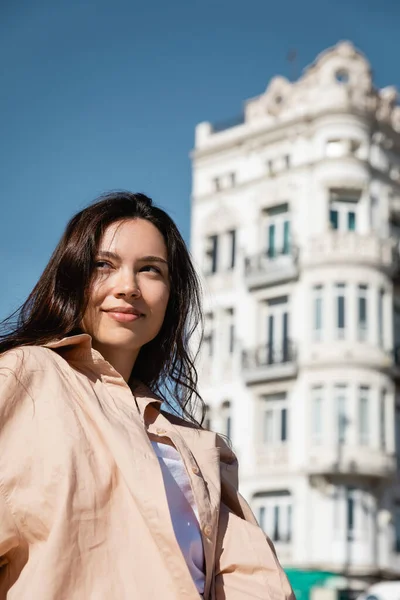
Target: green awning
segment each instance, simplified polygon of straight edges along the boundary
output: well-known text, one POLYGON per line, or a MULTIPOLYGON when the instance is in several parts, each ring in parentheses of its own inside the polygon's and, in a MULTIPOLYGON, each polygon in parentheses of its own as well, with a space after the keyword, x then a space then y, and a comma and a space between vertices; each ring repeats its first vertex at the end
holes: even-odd
POLYGON ((315 586, 323 587, 327 579, 337 576, 337 574, 331 572, 310 570, 310 571, 287 568, 285 571, 292 587, 297 600, 309 600, 311 588, 315 586))

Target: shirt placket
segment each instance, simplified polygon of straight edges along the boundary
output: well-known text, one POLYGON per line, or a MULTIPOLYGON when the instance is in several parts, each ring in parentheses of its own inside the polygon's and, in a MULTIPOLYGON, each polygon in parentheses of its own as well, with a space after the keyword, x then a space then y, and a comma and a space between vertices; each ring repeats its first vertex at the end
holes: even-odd
POLYGON ((210 587, 211 579, 214 569, 214 552, 216 540, 218 516, 213 512, 207 485, 193 454, 179 434, 173 431, 160 427, 149 427, 148 432, 161 438, 168 438, 179 452, 190 482, 198 513, 200 530, 202 538, 205 562, 206 574, 206 580, 205 593, 210 587))

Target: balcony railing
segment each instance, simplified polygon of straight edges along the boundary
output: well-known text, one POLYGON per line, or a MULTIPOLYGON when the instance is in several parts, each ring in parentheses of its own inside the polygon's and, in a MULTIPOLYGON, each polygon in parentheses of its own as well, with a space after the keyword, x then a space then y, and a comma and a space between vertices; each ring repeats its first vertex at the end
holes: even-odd
POLYGON ((396 457, 382 450, 369 448, 365 446, 352 446, 343 445, 341 450, 321 446, 311 451, 309 456, 307 469, 312 476, 321 476, 329 478, 329 479, 338 475, 345 475, 353 477, 367 477, 371 479, 381 479, 392 478, 396 471, 396 457))
POLYGON ((370 266, 392 272, 394 271, 396 265, 395 254, 392 240, 380 238, 374 234, 364 235, 351 231, 342 232, 336 230, 332 230, 310 240, 304 247, 302 254, 302 264, 305 266, 315 266, 325 264, 346 264, 350 263, 370 266))
POLYGON ((254 383, 262 381, 290 377, 295 376, 297 369, 295 348, 293 342, 287 338, 281 345, 275 344, 264 344, 250 350, 243 351, 242 356, 242 370, 247 383, 254 383))
POLYGON ((249 288, 256 288, 274 284, 296 278, 298 275, 298 248, 293 246, 280 249, 270 248, 263 252, 245 258, 245 278, 249 288))

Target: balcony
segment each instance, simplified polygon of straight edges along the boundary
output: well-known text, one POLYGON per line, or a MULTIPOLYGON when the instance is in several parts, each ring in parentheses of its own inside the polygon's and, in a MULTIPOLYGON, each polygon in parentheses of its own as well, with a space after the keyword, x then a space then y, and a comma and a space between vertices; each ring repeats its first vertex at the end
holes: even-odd
POLYGON ((298 250, 294 247, 279 250, 265 251, 245 258, 245 266, 244 273, 246 283, 249 289, 255 289, 289 281, 298 277, 298 250))
POLYGON ((343 445, 341 449, 323 446, 317 446, 311 450, 309 455, 307 469, 310 475, 316 477, 320 476, 329 480, 337 476, 348 476, 352 478, 361 477, 373 480, 391 479, 395 475, 397 467, 396 456, 387 453, 382 450, 365 446, 349 446, 343 445))
POLYGON ((336 265, 347 264, 369 266, 383 270, 393 275, 397 263, 394 251, 393 241, 389 239, 382 239, 373 234, 366 235, 362 235, 352 231, 341 232, 336 230, 329 231, 318 237, 312 239, 306 244, 302 253, 302 266, 309 267, 324 266, 330 264, 336 265))
POLYGON ((247 384, 252 384, 279 379, 291 378, 296 376, 297 370, 296 352, 293 343, 289 340, 285 340, 281 346, 277 345, 264 344, 252 349, 243 351, 242 356, 242 370, 244 378, 247 384))
POLYGON ((258 445, 255 461, 257 468, 257 472, 261 473, 265 471, 268 473, 272 470, 285 470, 288 468, 289 460, 289 448, 287 443, 285 442, 279 444, 267 446, 263 444, 258 445))

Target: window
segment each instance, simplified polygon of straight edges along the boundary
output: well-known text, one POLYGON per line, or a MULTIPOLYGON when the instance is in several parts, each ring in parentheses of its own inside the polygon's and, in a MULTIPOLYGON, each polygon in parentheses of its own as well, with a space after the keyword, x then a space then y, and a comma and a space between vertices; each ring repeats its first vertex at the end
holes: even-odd
POLYGON ((314 386, 311 391, 311 436, 313 444, 320 444, 323 438, 323 396, 324 390, 322 386, 314 386))
POLYGON ((206 263, 205 270, 206 274, 213 274, 217 272, 218 245, 218 235, 212 235, 206 238, 206 263))
POLYGON ((269 409, 264 412, 264 424, 263 441, 268 444, 272 444, 275 440, 274 441, 275 436, 274 431, 274 409, 269 409))
POLYGON ((284 156, 284 160, 285 168, 288 169, 289 169, 291 165, 290 154, 289 156, 288 154, 284 156))
POLYGON ((230 270, 235 268, 236 256, 236 230, 229 230, 227 236, 228 234, 229 247, 230 251, 229 256, 229 266, 230 270))
POLYGON ((265 530, 265 517, 266 507, 264 506, 260 506, 259 508, 258 517, 258 521, 259 525, 262 530, 265 530))
POLYGON ((280 438, 283 442, 287 441, 287 408, 282 408, 281 413, 281 427, 280 438))
POLYGON ((286 220, 283 223, 283 241, 282 252, 285 256, 286 255, 290 253, 290 221, 286 220))
POLYGON ((329 207, 329 215, 331 228, 335 230, 344 231, 356 231, 357 225, 357 215, 358 205, 361 195, 361 191, 343 190, 330 190, 329 207))
POLYGON ((279 513, 280 505, 275 505, 274 507, 273 528, 272 539, 275 541, 279 541, 280 539, 279 522, 280 524, 279 513))
POLYGON ((288 204, 286 203, 269 208, 265 211, 267 224, 267 254, 269 258, 273 259, 281 255, 286 255, 290 253, 291 247, 291 241, 290 222, 288 204))
POLYGON ((378 343, 382 348, 384 344, 384 306, 385 292, 382 288, 380 291, 379 289, 378 304, 378 343))
POLYGON ((380 446, 383 451, 385 451, 387 446, 386 439, 386 407, 387 395, 386 390, 381 390, 380 403, 379 411, 380 415, 380 427, 379 425, 380 433, 380 446))
POLYGON ((396 349, 400 346, 400 306, 396 303, 394 306, 393 318, 394 326, 394 343, 396 349))
POLYGON ((335 491, 335 513, 334 526, 336 539, 345 542, 351 542, 356 540, 365 541, 369 536, 370 540, 376 519, 376 498, 370 486, 367 484, 359 488, 352 485, 338 485, 335 491))
POLYGON ((272 161, 271 159, 267 161, 267 170, 269 175, 272 176, 274 173, 274 168, 273 159, 272 161))
POLYGON ((359 390, 359 413, 358 417, 359 425, 359 441, 361 445, 368 445, 369 441, 370 431, 369 404, 369 393, 370 391, 368 387, 361 387, 359 390))
POLYGON ((278 490, 280 491, 262 492, 258 493, 253 497, 252 506, 255 514, 258 514, 258 521, 260 526, 269 537, 276 543, 289 543, 292 538, 292 498, 290 493, 286 490, 278 490))
POLYGON ((214 353, 214 314, 211 312, 205 314, 205 324, 203 342, 205 349, 206 356, 212 357, 214 353))
POLYGON ((230 439, 232 434, 232 424, 231 405, 230 401, 227 400, 223 402, 222 407, 222 414, 224 426, 223 433, 225 435, 230 439))
POLYGON ((359 285, 358 288, 358 339, 361 341, 365 341, 367 338, 367 305, 368 285, 359 285))
POLYGON ((398 241, 400 240, 400 221, 399 217, 396 217, 392 216, 389 222, 389 237, 393 237, 394 238, 398 241))
POLYGON ((344 339, 345 335, 346 316, 345 313, 345 299, 346 287, 344 283, 339 283, 335 285, 336 307, 336 334, 338 339, 344 339))
POLYGON ((400 407, 398 406, 396 407, 395 416, 395 431, 396 447, 397 467, 399 471, 400 469, 400 407))
POLYGON ((350 541, 354 538, 355 520, 355 504, 354 489, 350 487, 346 487, 346 505, 347 503, 346 512, 346 525, 347 537, 350 541))
POLYGON ((268 395, 262 397, 262 411, 263 415, 262 420, 262 442, 266 445, 278 445, 287 442, 288 438, 288 411, 286 398, 286 394, 280 394, 276 395, 268 395))
POLYGON ((348 423, 346 411, 347 389, 345 385, 335 385, 334 392, 334 402, 336 415, 336 419, 337 439, 339 444, 346 444, 346 431, 348 423))
POLYGON ((317 285, 313 287, 313 335, 314 339, 318 341, 322 339, 323 317, 323 295, 324 289, 322 285, 317 285))
POLYGON ((266 346, 267 354, 267 364, 287 363, 290 359, 289 327, 288 298, 285 296, 268 300, 267 305, 267 342, 266 346))
POLYGON ((330 220, 331 228, 335 230, 337 230, 339 227, 339 218, 338 211, 334 209, 330 209, 330 220))
POLYGON ((394 513, 394 520, 395 540, 395 551, 396 553, 400 553, 400 504, 396 504, 395 506, 394 513))
POLYGON ((221 181, 219 177, 215 177, 213 180, 214 188, 215 191, 220 191, 221 187, 221 181))
POLYGON ((274 258, 276 255, 276 240, 275 242, 276 236, 275 237, 276 230, 276 226, 274 223, 270 223, 268 227, 268 254, 269 258, 274 258))
POLYGON ((234 315, 234 308, 229 308, 225 310, 225 324, 226 348, 228 353, 233 355, 235 343, 235 338, 234 315))
POLYGON ((211 415, 210 406, 206 405, 205 406, 205 414, 203 423, 203 427, 208 430, 212 429, 211 428, 211 418, 210 413, 211 415))
POLYGON ((348 228, 347 226, 348 231, 355 231, 356 227, 356 213, 353 211, 349 211, 347 214, 347 222, 348 228))
POLYGON ((229 175, 230 185, 231 187, 235 187, 236 183, 236 174, 235 172, 231 172, 229 175))
POLYGON ((379 201, 377 196, 371 196, 370 201, 370 226, 372 231, 380 232, 380 218, 379 205, 379 201))

